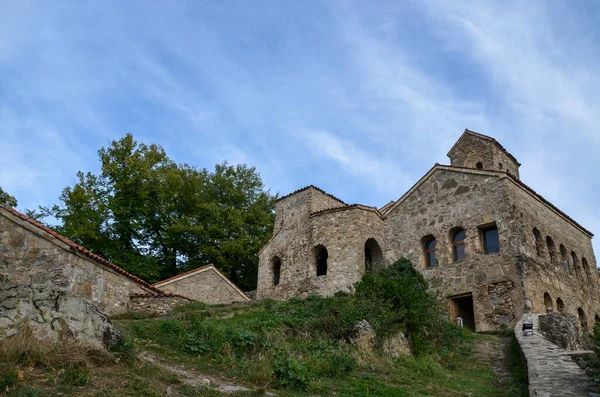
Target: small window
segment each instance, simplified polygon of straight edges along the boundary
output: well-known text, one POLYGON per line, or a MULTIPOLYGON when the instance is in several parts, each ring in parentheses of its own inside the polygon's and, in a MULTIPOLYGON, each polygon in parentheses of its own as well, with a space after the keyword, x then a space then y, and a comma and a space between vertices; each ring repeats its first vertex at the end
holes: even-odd
POLYGON ((567 252, 564 246, 561 243, 560 248, 561 262, 562 262, 564 270, 567 274, 569 271, 569 262, 567 256, 567 252))
POLYGON ((579 278, 581 277, 580 272, 580 268, 578 259, 576 254, 573 250, 571 253, 571 261, 575 274, 576 277, 579 278))
POLYGON ((465 233, 464 229, 460 228, 453 232, 452 236, 452 240, 453 252, 454 261, 457 262, 461 261, 465 259, 465 233))
POLYGON ((555 245, 553 239, 549 236, 547 236, 546 239, 546 244, 551 263, 554 263, 556 258, 555 245))
POLYGON ((272 259, 273 283, 273 285, 276 286, 280 283, 281 263, 281 259, 277 256, 272 259))
POLYGON ((483 165, 482 162, 477 162, 476 164, 476 168, 479 169, 483 169, 483 165))
POLYGON ((585 279, 587 284, 590 285, 591 281, 591 271, 588 263, 586 257, 582 258, 582 262, 583 270, 585 275, 585 279))
POLYGON ((327 275, 327 265, 328 253, 326 248, 322 244, 315 247, 316 270, 316 276, 323 276, 327 275))
POLYGON ((501 163, 499 163, 499 169, 502 170, 503 170, 503 164, 501 163))
POLYGON ((583 309, 581 307, 579 308, 578 309, 578 314, 580 326, 582 330, 587 330, 587 318, 585 313, 583 309))
POLYGON ((554 311, 553 302, 553 301, 549 293, 545 291, 544 296, 544 304, 546 312, 546 313, 550 313, 554 311))
POLYGON ((532 234, 535 248, 537 257, 540 257, 542 252, 541 241, 541 235, 538 229, 534 227, 532 234))
POLYGON ((429 236, 425 238, 424 248, 424 252, 426 264, 426 268, 434 268, 436 265, 436 257, 435 253, 436 247, 436 240, 433 236, 429 236))
POLYGON ((494 226, 486 227, 481 229, 481 235, 483 243, 484 252, 485 254, 496 253, 500 252, 498 230, 496 225, 492 225, 494 226))
POLYGON ((558 299, 557 297, 556 304, 558 312, 564 312, 566 310, 565 305, 562 299, 559 297, 558 299))

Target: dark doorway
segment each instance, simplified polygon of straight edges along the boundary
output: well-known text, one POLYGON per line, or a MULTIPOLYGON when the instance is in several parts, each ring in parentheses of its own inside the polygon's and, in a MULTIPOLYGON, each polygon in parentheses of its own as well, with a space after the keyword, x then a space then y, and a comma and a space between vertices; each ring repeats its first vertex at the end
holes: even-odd
POLYGON ((456 319, 460 317, 463 323, 463 327, 470 329, 475 331, 475 325, 474 310, 473 299, 472 294, 468 294, 450 298, 450 312, 452 321, 456 323, 456 319))
POLYGON ((383 254, 381 249, 379 245, 375 239, 371 238, 366 241, 364 249, 365 257, 365 269, 368 273, 379 269, 383 267, 383 254))

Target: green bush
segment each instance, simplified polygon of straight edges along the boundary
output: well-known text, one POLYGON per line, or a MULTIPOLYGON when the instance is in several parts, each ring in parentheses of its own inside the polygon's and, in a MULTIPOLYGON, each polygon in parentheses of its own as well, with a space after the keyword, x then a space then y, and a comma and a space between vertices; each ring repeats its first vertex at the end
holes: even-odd
POLYGON ((280 351, 275 354, 273 358, 273 370, 276 380, 276 384, 281 387, 298 390, 307 390, 311 378, 305 365, 286 352, 280 351))

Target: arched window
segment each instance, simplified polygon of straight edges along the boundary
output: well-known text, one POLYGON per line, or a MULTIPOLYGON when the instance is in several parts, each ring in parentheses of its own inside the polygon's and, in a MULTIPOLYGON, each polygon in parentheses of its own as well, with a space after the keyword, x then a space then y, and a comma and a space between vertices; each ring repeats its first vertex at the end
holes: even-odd
POLYGON ((542 249, 541 244, 542 244, 541 239, 541 235, 538 229, 534 228, 532 232, 535 248, 537 257, 541 256, 542 249))
POLYGON ((557 311, 560 312, 564 312, 565 310, 565 305, 562 299, 559 296, 556 301, 557 311))
POLYGON ((586 329, 587 331, 587 318, 584 311, 580 306, 578 309, 578 315, 581 329, 585 331, 586 329))
POLYGON ((499 169, 502 170, 503 170, 503 164, 501 163, 499 163, 499 169))
POLYGON ((383 267, 384 263, 382 250, 376 240, 370 237, 365 243, 364 249, 365 259, 365 271, 369 272, 383 267))
POLYGON ((476 168, 479 169, 483 169, 483 165, 482 162, 477 162, 476 164, 476 168))
POLYGON ((600 322, 600 317, 597 313, 594 318, 594 319, 596 323, 600 322))
POLYGON ((465 257, 465 230, 461 228, 457 228, 452 232, 452 236, 453 256, 455 262, 463 261, 465 257))
POLYGON ((327 265, 328 253, 326 248, 322 245, 317 245, 314 250, 316 263, 316 276, 322 276, 327 275, 327 265))
POLYGON ((550 313, 554 311, 553 302, 551 297, 549 293, 545 292, 547 293, 544 293, 544 302, 546 313, 550 313))
POLYGON ((585 275, 585 279, 587 284, 590 285, 591 281, 591 271, 587 260, 584 256, 582 259, 582 261, 583 271, 585 275))
POLYGON ((580 278, 581 274, 580 276, 579 262, 576 254, 573 250, 571 253, 571 262, 573 266, 575 273, 576 277, 579 278, 580 278))
POLYGON ((497 227, 494 223, 493 225, 480 228, 482 243, 484 250, 485 254, 495 253, 499 253, 499 236, 497 227))
POLYGON ((546 239, 546 244, 547 248, 550 258, 550 262, 553 263, 555 262, 556 253, 555 250, 555 245, 553 239, 549 236, 547 236, 546 239))
POLYGON ((281 265, 281 259, 277 256, 276 256, 272 258, 271 263, 273 275, 273 285, 276 286, 280 283, 281 265))
POLYGON ((564 271, 568 273, 569 271, 569 264, 567 256, 567 252, 564 246, 561 244, 559 250, 560 248, 561 261, 563 265, 564 271))
POLYGON ((424 237, 424 244, 423 244, 425 260, 425 266, 428 268, 434 268, 436 265, 436 257, 435 253, 436 247, 436 241, 435 237, 431 236, 424 237))

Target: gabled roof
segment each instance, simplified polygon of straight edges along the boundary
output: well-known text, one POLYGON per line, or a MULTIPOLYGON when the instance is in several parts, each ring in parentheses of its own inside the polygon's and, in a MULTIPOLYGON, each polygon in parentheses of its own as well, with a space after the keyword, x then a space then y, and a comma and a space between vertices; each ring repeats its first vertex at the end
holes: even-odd
POLYGON ((329 208, 317 211, 311 213, 310 216, 311 217, 326 213, 334 212, 343 211, 351 209, 359 209, 367 211, 373 212, 381 218, 381 212, 375 207, 367 206, 360 204, 352 204, 350 205, 346 205, 337 207, 329 208))
POLYGON ((213 271, 220 277, 238 293, 244 300, 248 301, 252 300, 248 296, 243 293, 239 288, 217 269, 214 265, 210 264, 180 274, 164 280, 158 282, 152 285, 153 287, 158 288, 177 282, 189 277, 208 271, 213 271))
POLYGON ((309 185, 305 187, 288 194, 277 199, 277 201, 279 201, 301 192, 305 191, 312 188, 333 199, 336 200, 345 205, 346 203, 338 198, 313 185, 309 185))
POLYGON ((504 177, 515 183, 519 187, 539 200, 582 231, 590 237, 590 238, 594 236, 592 232, 589 231, 550 202, 531 188, 509 173, 503 171, 484 169, 477 169, 473 168, 442 165, 436 163, 428 172, 399 199, 390 207, 387 210, 383 215, 384 218, 403 202, 405 200, 432 175, 438 170, 447 170, 457 172, 467 173, 496 176, 500 178, 504 177))
POLYGON ((446 155, 450 157, 452 153, 457 146, 460 141, 467 135, 471 135, 493 143, 500 149, 519 166, 521 165, 517 159, 510 153, 497 141, 492 137, 466 129, 461 136, 446 155))
POLYGON ((35 220, 6 205, 0 204, 0 208, 14 216, 30 224, 45 233, 39 234, 43 237, 52 242, 52 238, 48 238, 48 235, 61 242, 69 246, 72 250, 97 262, 132 280, 151 292, 162 295, 170 295, 154 287, 145 281, 121 268, 113 263, 93 253, 85 248, 35 220))

